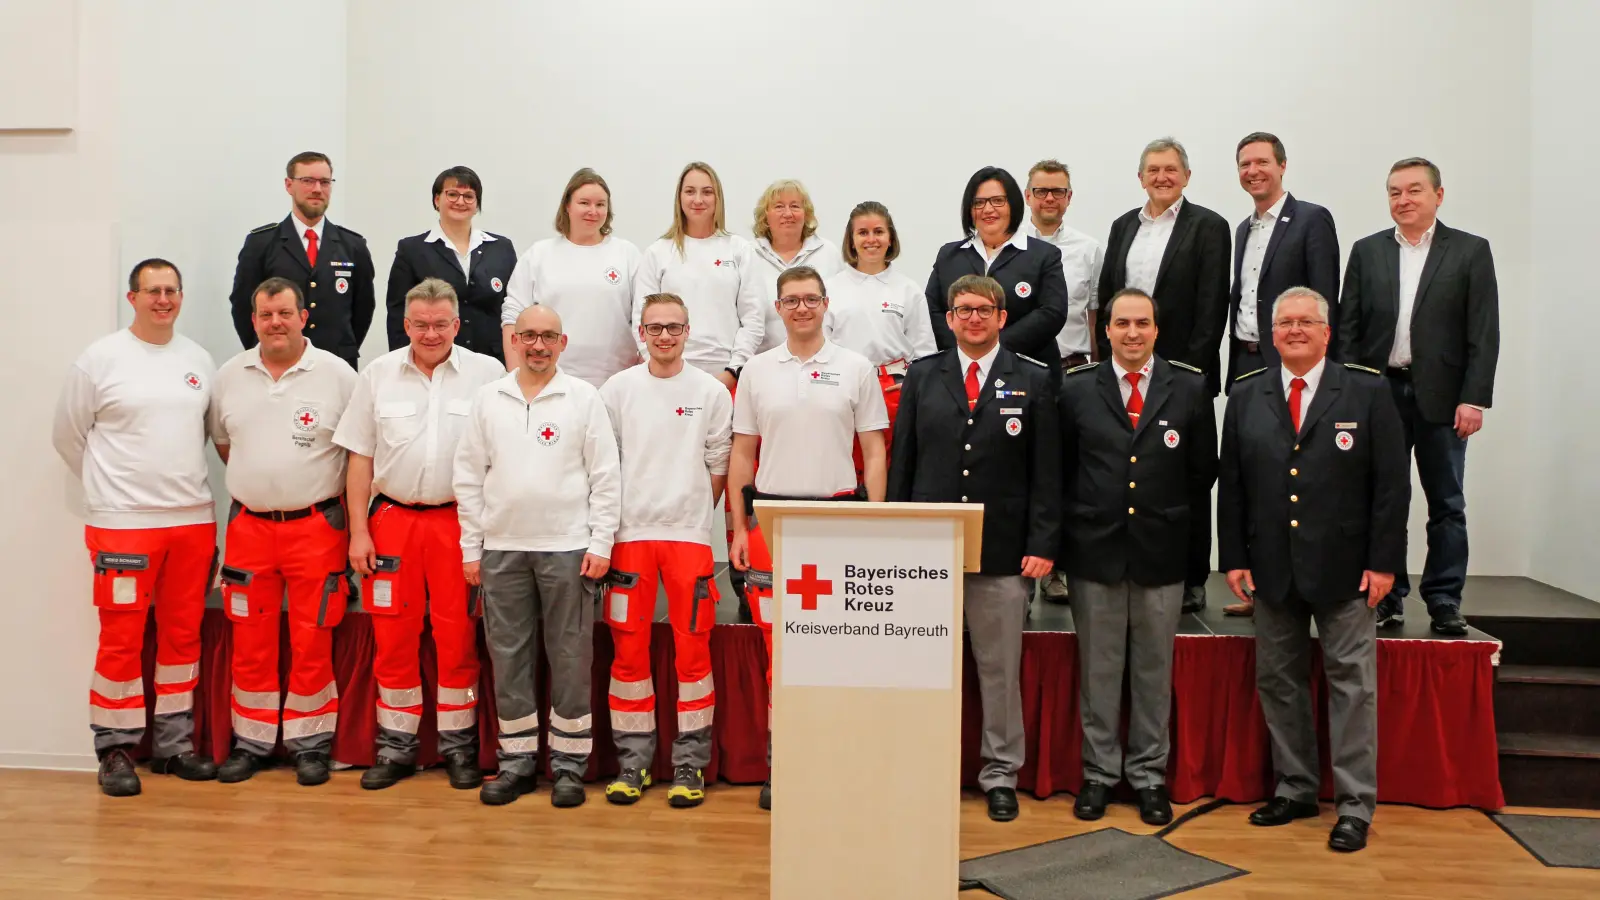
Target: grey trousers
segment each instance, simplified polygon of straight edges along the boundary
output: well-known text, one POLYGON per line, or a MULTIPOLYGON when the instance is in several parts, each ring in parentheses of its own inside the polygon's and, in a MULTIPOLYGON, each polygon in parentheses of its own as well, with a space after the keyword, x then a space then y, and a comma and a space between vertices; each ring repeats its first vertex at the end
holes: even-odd
MULTIPOLYGON (((152 754, 154 758, 165 758, 192 751, 193 715, 192 708, 179 712, 158 714, 153 717, 152 754)), ((144 731, 143 727, 131 729, 117 729, 91 724, 94 747, 99 755, 119 747, 130 750, 141 741, 144 731)))
POLYGON ((596 583, 580 575, 585 550, 553 552, 485 551, 481 566, 486 637, 495 679, 500 771, 523 776, 535 774, 538 756, 537 662, 541 623, 544 627, 544 646, 551 670, 551 712, 549 734, 552 770, 584 775, 592 747, 591 680, 596 583))
POLYGON ((1173 651, 1185 587, 1183 581, 1154 588, 1126 581, 1111 585, 1075 578, 1070 580, 1069 597, 1078 643, 1084 770, 1085 779, 1114 787, 1125 775, 1130 786, 1139 790, 1164 785, 1169 746, 1173 651), (1126 761, 1119 739, 1122 709, 1123 672, 1127 671, 1130 703, 1126 761))
POLYGON ((1350 815, 1371 822, 1376 804, 1376 641, 1373 612, 1360 597, 1323 610, 1312 609, 1292 586, 1283 603, 1258 601, 1255 605, 1257 687, 1271 739, 1272 758, 1277 775, 1276 796, 1313 803, 1319 798, 1320 772, 1310 688, 1310 622, 1315 619, 1321 644, 1329 692, 1330 749, 1338 815, 1350 815))
POLYGON ((999 787, 1016 788, 1017 774, 1025 759, 1024 733, 1020 687, 1020 669, 1022 634, 1034 583, 1020 576, 989 576, 967 573, 964 577, 964 615, 978 679, 982 711, 982 733, 979 751, 984 763, 979 775, 979 788, 984 791, 999 787))

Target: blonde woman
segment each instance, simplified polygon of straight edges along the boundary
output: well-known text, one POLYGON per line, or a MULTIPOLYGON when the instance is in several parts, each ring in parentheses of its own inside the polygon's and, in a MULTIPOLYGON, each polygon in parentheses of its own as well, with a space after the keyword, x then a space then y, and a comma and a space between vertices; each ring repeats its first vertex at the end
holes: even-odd
MULTIPOLYGON (((689 333, 683 360, 715 376, 732 391, 740 369, 761 345, 763 330, 763 298, 752 269, 750 241, 726 231, 724 197, 721 182, 713 169, 704 162, 690 162, 680 173, 674 200, 672 227, 645 250, 633 288, 633 321, 639 321, 645 297, 659 293, 673 293, 685 299, 694 329, 689 333)), ((636 343, 637 358, 646 358, 644 344, 636 343)))
POLYGON ((764 314, 764 335, 758 350, 763 352, 785 342, 785 329, 776 309, 776 278, 786 269, 802 265, 810 266, 826 279, 841 269, 843 264, 838 247, 817 235, 818 224, 812 200, 799 180, 783 179, 774 182, 763 192, 754 209, 752 230, 755 237, 752 264, 762 291, 764 314))
POLYGON ((559 363, 561 370, 598 388, 612 375, 639 362, 630 322, 633 284, 641 257, 637 246, 612 234, 613 217, 610 190, 602 176, 585 167, 570 177, 557 209, 555 227, 560 236, 538 242, 522 255, 510 277, 501 318, 507 368, 515 371, 523 359, 511 333, 518 314, 533 304, 548 306, 560 316, 568 341, 559 363))

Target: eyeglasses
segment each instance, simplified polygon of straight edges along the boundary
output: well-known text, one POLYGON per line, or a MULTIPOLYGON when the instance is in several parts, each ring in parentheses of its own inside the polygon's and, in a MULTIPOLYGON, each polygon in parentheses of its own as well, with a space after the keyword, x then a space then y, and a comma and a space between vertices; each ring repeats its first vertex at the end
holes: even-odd
POLYGON ((997 307, 993 305, 975 306, 961 305, 952 308, 951 312, 959 319, 966 320, 971 318, 975 314, 981 319, 986 320, 992 318, 997 311, 997 307))
POLYGON ((406 320, 413 331, 426 335, 436 333, 444 336, 456 324, 454 320, 443 323, 426 323, 411 319, 406 320))
POLYGON ((681 336, 686 330, 688 325, 681 323, 671 323, 665 324, 654 323, 642 325, 644 331, 651 336, 659 336, 664 332, 673 336, 681 336))
POLYGON ((1308 330, 1316 326, 1326 324, 1325 320, 1306 318, 1298 318, 1274 321, 1272 328, 1279 330, 1287 331, 1300 330, 1308 330))
POLYGON ((154 297, 175 297, 181 294, 181 289, 172 287, 162 286, 151 288, 142 288, 137 292, 139 293, 154 297))
POLYGON ((1064 200, 1070 192, 1070 188, 1051 188, 1038 187, 1030 189, 1034 198, 1042 200, 1048 198, 1059 200, 1064 200))
POLYGON ((303 187, 307 188, 320 187, 324 189, 328 188, 334 183, 335 179, 329 178, 317 178, 306 176, 293 178, 292 180, 298 183, 303 187))
POLYGON ((542 343, 549 347, 558 343, 563 333, 551 331, 547 332, 523 331, 514 334, 521 343, 532 346, 542 343))
POLYGON ((473 192, 469 191, 447 190, 442 193, 449 202, 464 202, 470 204, 475 204, 478 196, 473 192))
POLYGON ((805 295, 780 298, 777 302, 782 308, 792 310, 797 309, 802 303, 808 309, 818 308, 827 298, 819 295, 805 295))
POLYGON ((1009 205, 1008 197, 1000 196, 985 198, 975 198, 972 203, 972 209, 975 211, 980 211, 988 207, 991 207, 997 210, 1006 209, 1009 205))

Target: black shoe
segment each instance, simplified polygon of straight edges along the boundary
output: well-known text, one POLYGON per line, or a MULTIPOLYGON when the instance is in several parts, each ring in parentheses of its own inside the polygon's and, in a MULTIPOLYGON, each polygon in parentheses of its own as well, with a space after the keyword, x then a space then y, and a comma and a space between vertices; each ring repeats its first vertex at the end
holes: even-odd
POLYGON ((586 800, 586 792, 582 779, 575 773, 568 771, 560 771, 556 775, 551 794, 551 805, 558 808, 570 808, 581 806, 586 800))
POLYGON ((1137 790, 1136 795, 1141 819, 1145 824, 1159 826, 1167 825, 1172 821, 1173 813, 1167 790, 1163 784, 1137 790))
POLYGON ((1369 823, 1353 816, 1340 816, 1336 824, 1330 832, 1329 847, 1337 851, 1346 852, 1354 852, 1366 848, 1369 823))
POLYGON ((669 805, 675 808, 691 808, 701 804, 705 796, 705 782, 702 770, 688 764, 680 764, 675 767, 673 783, 668 794, 669 805))
POLYGON ((1403 626, 1405 621, 1404 612, 1404 598, 1391 593, 1383 598, 1377 606, 1377 627, 1382 628, 1398 628, 1403 626))
POLYGON ((444 755, 444 764, 451 788, 462 790, 476 789, 483 784, 483 774, 476 762, 476 751, 471 749, 448 750, 444 755))
POLYGON ((1466 636, 1468 631, 1468 624, 1455 608, 1444 607, 1430 613, 1432 631, 1443 636, 1460 637, 1466 636))
POLYGON ((217 780, 223 783, 238 783, 248 780, 255 774, 266 767, 266 759, 241 748, 235 748, 224 763, 217 770, 217 780))
POLYGON ((316 786, 326 783, 330 778, 330 771, 327 754, 319 751, 307 751, 296 754, 295 761, 297 783, 302 786, 316 786))
POLYGON ((509 772, 501 771, 494 780, 483 782, 480 792, 480 801, 487 805, 505 805, 513 802, 521 796, 536 791, 536 775, 517 775, 509 772))
POLYGON ((416 770, 415 765, 380 759, 362 774, 360 781, 361 788, 367 790, 381 790, 392 786, 400 781, 413 775, 416 770))
POLYGON ((769 812, 772 808, 772 786, 770 780, 763 784, 758 799, 758 807, 769 812))
POLYGON ((153 759, 150 764, 151 772, 157 774, 174 774, 187 781, 207 781, 217 778, 217 766, 212 760, 200 757, 192 751, 184 751, 172 756, 153 759))
POLYGON ((142 789, 140 779, 126 748, 118 747, 107 750, 99 762, 98 783, 103 794, 113 797, 123 797, 140 795, 142 789))
POLYGON ((999 822, 1007 822, 1017 819, 1019 812, 1019 808, 1015 790, 1007 787, 998 787, 987 790, 986 794, 988 807, 988 815, 991 820, 999 822))
POLYGON ((1274 797, 1264 806, 1252 812, 1248 820, 1250 824, 1265 827, 1286 825, 1296 819, 1317 817, 1320 809, 1316 803, 1291 800, 1284 797, 1274 797))
POLYGON ((1055 571, 1042 580, 1041 595, 1046 602, 1056 605, 1066 605, 1069 601, 1069 593, 1066 574, 1055 571))
POLYGON ((1110 787, 1102 783, 1086 779, 1077 797, 1074 807, 1074 814, 1079 820, 1092 821, 1103 818, 1110 796, 1110 787))
POLYGON ((1186 588, 1181 607, 1181 614, 1196 613, 1206 608, 1206 589, 1203 584, 1190 586, 1186 588))

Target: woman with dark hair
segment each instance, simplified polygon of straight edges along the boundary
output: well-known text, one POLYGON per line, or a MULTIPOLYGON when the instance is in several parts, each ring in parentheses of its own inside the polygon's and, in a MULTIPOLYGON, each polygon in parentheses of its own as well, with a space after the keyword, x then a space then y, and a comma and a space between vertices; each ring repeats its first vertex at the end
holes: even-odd
POLYGON ((999 167, 983 167, 970 178, 962 197, 961 219, 966 238, 943 245, 938 253, 924 294, 937 346, 942 350, 955 346, 954 336, 945 323, 946 299, 950 285, 964 275, 988 275, 1004 287, 1007 322, 1000 335, 1001 343, 1014 352, 1057 369, 1060 363, 1056 338, 1066 321, 1068 294, 1059 250, 1047 242, 1027 236, 1020 230, 1026 212, 1021 189, 1013 176, 999 167))
POLYGON ((440 218, 437 225, 425 233, 399 240, 389 276, 386 296, 388 344, 392 351, 410 343, 403 329, 406 293, 427 278, 438 278, 450 284, 457 294, 461 325, 455 340, 458 345, 503 361, 502 343, 499 322, 504 292, 518 258, 511 239, 474 228, 474 218, 482 209, 483 189, 479 176, 467 166, 454 166, 439 173, 432 186, 432 203, 440 218))

